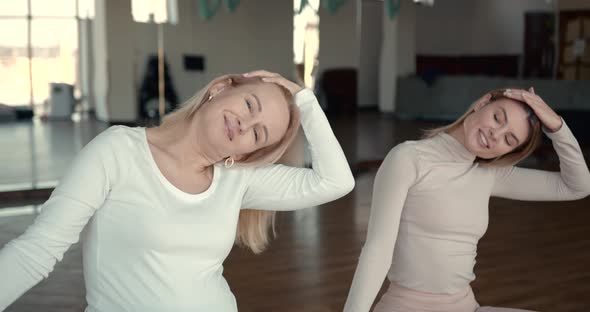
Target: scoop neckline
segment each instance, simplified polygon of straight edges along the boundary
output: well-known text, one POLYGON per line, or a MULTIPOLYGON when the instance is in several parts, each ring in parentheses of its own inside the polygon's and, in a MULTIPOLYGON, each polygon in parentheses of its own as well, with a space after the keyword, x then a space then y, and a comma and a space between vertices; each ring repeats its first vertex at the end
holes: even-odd
POLYGON ((204 191, 200 193, 195 194, 186 192, 181 190, 169 181, 163 174, 155 161, 154 156, 149 146, 147 134, 147 128, 143 126, 143 143, 148 160, 151 168, 159 179, 166 189, 175 195, 185 200, 193 201, 202 199, 210 195, 215 189, 218 183, 220 172, 217 167, 217 164, 213 165, 213 177, 211 183, 208 188, 204 191))

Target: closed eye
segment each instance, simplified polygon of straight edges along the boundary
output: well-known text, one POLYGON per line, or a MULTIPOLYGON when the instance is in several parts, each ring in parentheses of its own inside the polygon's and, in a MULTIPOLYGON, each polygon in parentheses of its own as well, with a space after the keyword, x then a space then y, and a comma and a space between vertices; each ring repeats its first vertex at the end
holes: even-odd
POLYGON ((253 129, 255 141, 257 144, 258 140, 259 136, 258 137, 258 132, 255 128, 253 129))
POLYGON ((252 105, 248 99, 245 100, 246 105, 248 108, 249 112, 252 112, 252 105))
POLYGON ((518 139, 513 133, 511 133, 506 136, 506 140, 507 144, 511 147, 514 147, 518 146, 520 141, 518 139))

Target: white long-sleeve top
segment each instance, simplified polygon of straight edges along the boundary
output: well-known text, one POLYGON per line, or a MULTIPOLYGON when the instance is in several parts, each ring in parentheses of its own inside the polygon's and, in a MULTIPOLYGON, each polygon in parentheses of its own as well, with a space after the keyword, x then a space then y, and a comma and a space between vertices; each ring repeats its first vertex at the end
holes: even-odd
POLYGON ((449 134, 443 133, 428 139, 404 142, 391 150, 378 171, 374 185, 371 213, 366 242, 363 248, 344 310, 348 312, 365 312, 369 310, 385 278, 404 287, 421 292, 440 294, 453 294, 464 289, 475 279, 474 268, 478 242, 488 228, 488 204, 490 196, 495 196, 521 200, 535 200, 544 201, 580 199, 590 194, 590 174, 579 145, 567 126, 564 122, 562 128, 554 133, 547 133, 560 159, 560 172, 551 172, 507 166, 501 167, 484 167, 474 162, 475 156, 449 134))
POLYGON ((34 222, 23 235, 8 243, 0 252, 0 311, 49 274, 68 247, 78 241, 79 234, 88 223, 83 240, 83 263, 88 305, 86 312, 142 311, 147 312, 197 312, 201 311, 232 312, 237 311, 235 299, 222 274, 224 261, 233 246, 240 209, 292 210, 318 205, 345 195, 354 188, 354 180, 346 159, 313 93, 306 89, 296 94, 295 101, 301 110, 302 124, 312 153, 312 169, 272 165, 254 168, 227 168, 215 164, 212 183, 206 191, 196 195, 183 192, 170 183, 159 170, 148 147, 145 128, 111 127, 93 140, 81 151, 71 169, 62 179, 34 222))

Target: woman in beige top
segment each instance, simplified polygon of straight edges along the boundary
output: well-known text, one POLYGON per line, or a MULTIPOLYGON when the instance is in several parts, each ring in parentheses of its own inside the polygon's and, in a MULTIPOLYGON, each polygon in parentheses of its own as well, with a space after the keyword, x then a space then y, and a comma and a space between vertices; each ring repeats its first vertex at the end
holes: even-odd
POLYGON ((402 312, 427 311, 431 312, 518 311, 513 309, 478 307, 469 283, 476 278, 473 272, 478 241, 485 233, 488 223, 488 200, 492 196, 523 200, 571 200, 583 198, 590 193, 590 174, 579 145, 563 120, 532 89, 526 90, 499 90, 490 92, 474 103, 464 115, 451 125, 430 131, 424 140, 404 142, 392 149, 385 159, 376 176, 367 239, 363 248, 344 310, 348 312, 364 312, 369 310, 386 276, 390 279, 390 288, 377 305, 375 311, 402 312), (532 152, 541 136, 542 129, 552 141, 560 161, 560 173, 513 167, 532 152))

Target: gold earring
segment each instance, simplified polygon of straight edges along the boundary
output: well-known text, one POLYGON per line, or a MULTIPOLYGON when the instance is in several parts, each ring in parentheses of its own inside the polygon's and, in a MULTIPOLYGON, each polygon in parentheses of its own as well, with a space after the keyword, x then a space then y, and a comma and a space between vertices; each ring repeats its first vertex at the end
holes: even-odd
POLYGON ((234 165, 234 159, 232 157, 228 157, 227 159, 226 157, 225 163, 225 167, 229 169, 230 168, 234 165))

